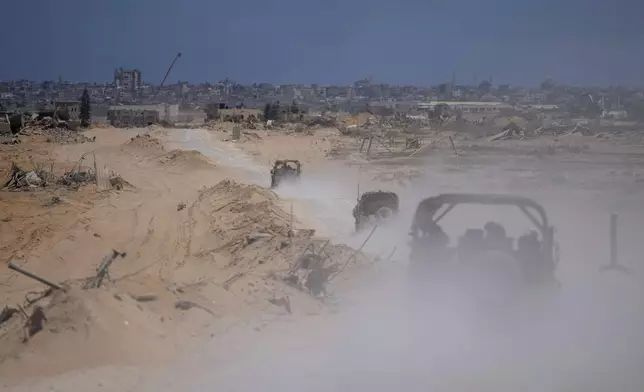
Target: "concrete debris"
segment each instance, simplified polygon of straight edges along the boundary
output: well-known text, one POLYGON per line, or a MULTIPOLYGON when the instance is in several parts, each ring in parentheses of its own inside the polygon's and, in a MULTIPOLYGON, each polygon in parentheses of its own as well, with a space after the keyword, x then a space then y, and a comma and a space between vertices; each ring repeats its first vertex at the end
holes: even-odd
POLYGON ((339 124, 338 120, 336 118, 327 116, 315 116, 309 117, 304 119, 304 124, 309 127, 320 126, 318 127, 333 128, 337 128, 339 124))
POLYGON ((122 190, 126 186, 132 187, 132 184, 131 184, 122 178, 118 173, 114 172, 110 172, 109 180, 111 187, 117 190, 122 190))
POLYGON ((49 207, 63 203, 61 198, 57 196, 53 196, 50 200, 44 203, 45 208, 46 207, 49 207))
POLYGON ((189 310, 193 308, 197 308, 201 309, 214 316, 217 317, 217 315, 211 310, 194 302, 186 300, 180 300, 175 303, 175 308, 178 309, 185 311, 189 310))
POLYGON ((539 127, 533 131, 534 136, 549 135, 554 137, 568 135, 576 134, 580 134, 586 136, 592 136, 596 133, 589 128, 580 125, 568 126, 565 125, 553 124, 547 127, 539 127))
POLYGON ((18 137, 14 136, 0 136, 0 144, 7 145, 16 145, 21 143, 21 141, 18 137))
POLYGON ((39 135, 47 137, 47 141, 64 144, 70 144, 90 142, 94 142, 96 137, 89 138, 78 132, 78 128, 79 124, 77 122, 57 120, 57 119, 50 117, 44 117, 39 119, 27 121, 25 125, 19 133, 23 135, 39 135))
POLYGON ((96 179, 95 175, 92 171, 88 170, 86 171, 73 171, 64 173, 61 177, 59 182, 62 185, 70 188, 77 189, 82 185, 94 183, 96 179))
POLYGON ((27 185, 30 186, 36 187, 41 185, 43 181, 35 172, 31 171, 26 173, 24 179, 27 185))
POLYGON ((273 236, 272 234, 268 233, 251 232, 247 237, 247 244, 249 245, 263 238, 272 238, 273 236))
POLYGON ((326 286, 331 277, 339 271, 339 263, 326 263, 329 257, 313 252, 306 252, 299 256, 294 266, 282 280, 286 283, 308 293, 315 298, 327 295, 326 286))
POLYGON ((19 313, 18 309, 12 308, 5 306, 0 313, 0 326, 11 319, 16 313, 19 313))
POLYGON ((586 127, 580 125, 576 125, 569 133, 566 134, 570 135, 579 134, 586 136, 592 136, 596 134, 590 129, 586 127))
POLYGON ((506 140, 513 139, 519 139, 521 140, 525 138, 525 129, 513 122, 511 122, 506 126, 505 126, 501 132, 489 138, 488 141, 506 140))
POLYGON ((47 318, 42 307, 36 305, 33 309, 31 314, 28 319, 25 325, 26 332, 26 336, 25 340, 32 337, 43 329, 47 318))
POLYGON ((44 187, 57 181, 51 172, 48 172, 43 169, 40 169, 32 171, 26 171, 22 169, 13 162, 7 181, 6 179, 0 188, 12 191, 26 190, 40 187, 44 187))
POLYGON ((272 298, 268 300, 268 302, 278 307, 282 307, 283 308, 290 314, 292 313, 291 303, 290 302, 290 298, 287 296, 283 297, 277 298, 272 298))
POLYGON ((129 296, 133 299, 138 302, 152 302, 158 300, 158 296, 154 294, 145 294, 139 295, 129 294, 129 296))

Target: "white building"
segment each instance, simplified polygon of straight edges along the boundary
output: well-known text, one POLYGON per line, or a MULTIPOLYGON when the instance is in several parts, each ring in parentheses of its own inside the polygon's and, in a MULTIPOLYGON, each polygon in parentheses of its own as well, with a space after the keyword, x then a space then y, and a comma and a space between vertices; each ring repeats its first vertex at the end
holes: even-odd
POLYGON ((453 109, 459 109, 464 113, 497 113, 504 109, 511 109, 512 105, 500 102, 491 102, 475 101, 471 102, 461 101, 434 101, 430 102, 420 102, 415 106, 419 109, 433 110, 436 105, 444 104, 453 109))
POLYGON ((151 105, 114 105, 109 107, 109 111, 114 113, 118 111, 127 111, 127 110, 139 112, 148 111, 156 111, 158 114, 158 120, 173 123, 177 122, 179 118, 179 104, 153 104, 151 105))

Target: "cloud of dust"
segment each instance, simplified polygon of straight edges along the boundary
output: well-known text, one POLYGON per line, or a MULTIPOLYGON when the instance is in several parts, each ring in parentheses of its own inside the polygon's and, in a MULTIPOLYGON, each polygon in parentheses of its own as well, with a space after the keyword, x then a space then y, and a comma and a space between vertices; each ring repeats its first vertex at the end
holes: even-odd
MULTIPOLYGON (((361 184, 361 191, 380 189, 398 191, 401 205, 400 215, 376 230, 364 251, 385 257, 396 249, 391 261, 363 279, 349 282, 353 289, 342 294, 339 313, 331 317, 309 319, 267 331, 245 348, 245 354, 223 361, 221 347, 213 347, 210 359, 202 359, 197 371, 192 366, 190 376, 172 374, 173 384, 184 390, 210 390, 214 388, 230 391, 278 390, 283 391, 389 391, 403 388, 407 391, 586 391, 590 390, 635 391, 644 388, 644 285, 640 277, 598 273, 597 267, 608 258, 607 211, 576 203, 558 196, 544 197, 546 210, 557 212, 549 217, 559 229, 557 238, 561 245, 560 291, 538 304, 527 304, 507 318, 485 318, 458 302, 453 290, 412 289, 412 276, 407 267, 409 229, 418 201, 441 192, 431 183, 418 183, 409 188, 378 186, 365 179, 361 184)), ((351 211, 356 202, 358 172, 344 169, 322 173, 307 173, 299 183, 282 185, 275 191, 282 197, 297 203, 318 222, 335 241, 359 247, 370 230, 354 234, 351 211)), ((467 228, 481 228, 489 219, 502 223, 514 238, 531 225, 518 211, 464 207, 461 212, 454 211, 445 218, 445 227, 453 242, 467 228)))
MULTIPOLYGON (((420 189, 431 189, 426 183, 408 189, 389 189, 399 192, 402 211, 395 220, 378 228, 364 250, 386 257, 395 246, 396 252, 389 265, 382 267, 379 273, 362 281, 350 282, 354 289, 341 299, 340 312, 331 321, 303 323, 301 328, 271 335, 272 344, 260 343, 251 350, 251 359, 229 364, 225 380, 201 379, 202 385, 228 385, 237 387, 232 390, 387 391, 402 388, 412 391, 440 390, 453 391, 579 391, 593 390, 636 391, 644 387, 644 373, 640 370, 644 364, 644 289, 640 278, 598 273, 598 262, 583 262, 564 258, 576 255, 575 249, 600 244, 599 249, 606 249, 608 236, 580 236, 574 242, 558 238, 562 246, 562 264, 568 264, 567 275, 559 275, 561 290, 539 306, 527 305, 512 317, 491 322, 455 301, 454 291, 414 291, 410 289, 410 275, 407 271, 408 235, 411 219, 419 200, 437 193, 421 193, 420 189)), ((370 231, 354 234, 351 212, 356 200, 355 173, 344 171, 304 177, 300 183, 281 186, 277 191, 282 197, 298 200, 325 226, 334 230, 336 240, 358 247, 370 231)), ((480 208, 464 207, 464 212, 445 217, 448 234, 461 234, 467 227, 481 227, 488 219, 503 223, 513 237, 523 233, 520 228, 530 228, 530 222, 517 211, 480 208)), ((583 216, 590 211, 572 211, 563 199, 557 210, 569 211, 569 216, 554 220, 575 227, 575 216, 583 216)), ((583 225, 574 229, 576 234, 589 232, 583 225)), ((373 187, 365 180, 362 191, 373 187)), ((605 218, 607 213, 593 211, 605 218)))

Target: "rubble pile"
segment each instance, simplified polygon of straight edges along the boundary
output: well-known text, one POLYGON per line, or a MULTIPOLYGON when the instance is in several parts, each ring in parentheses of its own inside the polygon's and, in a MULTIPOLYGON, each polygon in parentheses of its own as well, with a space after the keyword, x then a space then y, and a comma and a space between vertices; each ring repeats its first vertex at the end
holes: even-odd
MULTIPOLYGON (((30 171, 21 169, 17 164, 13 163, 7 178, 0 185, 0 189, 11 191, 23 191, 52 186, 61 186, 76 190, 84 185, 97 183, 97 177, 94 170, 77 165, 71 170, 66 172, 60 176, 53 174, 53 168, 47 169, 40 167, 30 171)), ((117 173, 110 171, 107 178, 110 188, 122 189, 124 185, 130 185, 117 173)))
POLYGON ((162 156, 159 160, 160 164, 168 165, 189 166, 194 169, 205 168, 210 168, 214 167, 214 163, 212 163, 202 154, 199 151, 193 150, 188 151, 175 149, 162 156))
POLYGON ((327 128, 334 128, 338 127, 339 123, 337 119, 333 117, 325 116, 311 116, 313 117, 308 117, 304 119, 304 124, 308 127, 313 127, 315 126, 327 128))
POLYGON ((16 145, 21 143, 21 140, 16 136, 0 136, 0 144, 7 145, 16 145))
POLYGON ((206 229, 209 234, 191 243, 189 251, 203 257, 210 257, 219 267, 227 269, 233 266, 244 271, 263 271, 282 281, 315 295, 323 294, 323 289, 331 274, 338 272, 338 266, 344 263, 354 251, 347 246, 333 245, 322 239, 314 239, 315 229, 294 229, 292 217, 278 206, 279 198, 271 191, 257 186, 240 184, 228 179, 201 191, 198 200, 187 209, 193 218, 199 215, 209 218, 201 224, 198 218, 192 230, 206 229), (319 255, 318 263, 305 263, 300 260, 301 256, 312 252, 319 255), (315 251, 316 248, 324 248, 324 252, 315 251))
POLYGON ((7 179, 2 184, 1 189, 5 189, 13 191, 20 190, 25 190, 47 186, 56 183, 56 179, 54 174, 43 169, 38 169, 30 171, 26 171, 20 168, 19 166, 12 162, 12 166, 7 179))
POLYGON ((500 130, 502 131, 488 138, 488 141, 511 140, 522 140, 528 138, 534 138, 544 136, 550 136, 555 137, 575 135, 591 136, 595 136, 596 134, 592 129, 578 124, 567 125, 555 123, 548 126, 541 126, 531 130, 529 130, 522 126, 514 122, 510 122, 500 130))
POLYGON ((511 122, 505 126, 501 132, 489 138, 488 141, 504 140, 513 139, 525 139, 525 129, 513 122, 511 122))
POLYGON ((139 134, 131 138, 127 145, 142 148, 154 148, 163 149, 162 143, 157 139, 153 137, 148 133, 139 134))
POLYGON ((19 134, 26 135, 38 135, 45 136, 48 142, 52 142, 62 144, 71 144, 91 142, 95 141, 96 137, 89 138, 82 134, 71 128, 68 123, 61 121, 55 122, 40 122, 36 124, 33 122, 28 122, 26 127, 21 130, 19 134))
POLYGON ((213 245, 233 257, 232 264, 242 260, 240 253, 248 243, 248 237, 253 233, 261 233, 270 237, 276 237, 285 238, 289 236, 289 217, 277 206, 278 198, 274 193, 257 186, 240 184, 227 178, 214 186, 201 191, 195 207, 200 209, 206 214, 212 216, 216 212, 219 218, 211 224, 210 232, 214 234, 216 238, 213 245))
POLYGON ((71 330, 76 327, 68 321, 69 317, 58 317, 62 315, 69 316, 71 307, 65 305, 73 305, 63 291, 46 290, 34 299, 27 298, 24 304, 17 306, 20 310, 6 306, 0 314, 0 335, 2 343, 0 347, 0 362, 19 353, 30 339, 44 330, 55 332, 71 330))
POLYGON ((86 184, 95 183, 96 179, 96 174, 89 170, 84 171, 72 171, 64 173, 60 178, 58 182, 59 184, 70 188, 77 189, 81 186, 86 184))
POLYGON ((556 137, 576 134, 580 134, 586 136, 592 136, 596 133, 589 128, 579 125, 568 126, 562 125, 553 125, 548 127, 540 127, 534 130, 533 133, 535 136, 548 135, 556 137))

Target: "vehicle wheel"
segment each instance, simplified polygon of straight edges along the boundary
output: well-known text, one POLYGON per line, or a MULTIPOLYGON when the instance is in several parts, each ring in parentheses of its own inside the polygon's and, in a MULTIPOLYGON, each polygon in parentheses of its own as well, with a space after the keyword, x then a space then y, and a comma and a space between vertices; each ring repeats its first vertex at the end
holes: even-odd
POLYGON ((376 212, 376 216, 379 221, 384 221, 388 219, 393 215, 393 211, 388 207, 380 207, 376 212))
POLYGON ((364 223, 364 218, 360 217, 355 223, 355 231, 358 232, 364 229, 365 221, 364 223))

